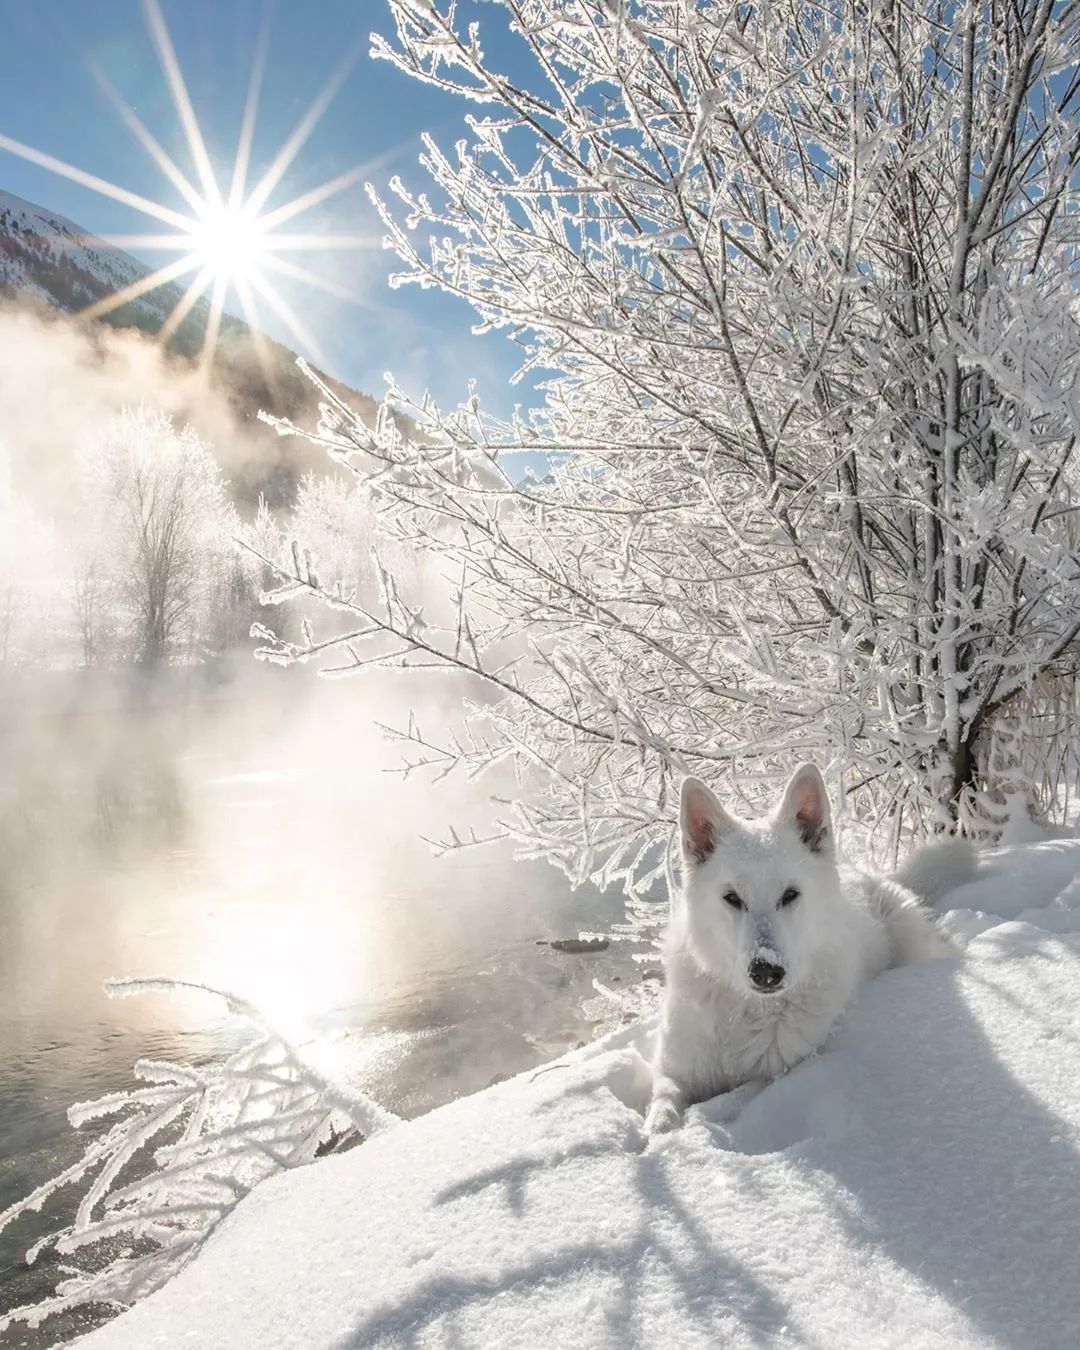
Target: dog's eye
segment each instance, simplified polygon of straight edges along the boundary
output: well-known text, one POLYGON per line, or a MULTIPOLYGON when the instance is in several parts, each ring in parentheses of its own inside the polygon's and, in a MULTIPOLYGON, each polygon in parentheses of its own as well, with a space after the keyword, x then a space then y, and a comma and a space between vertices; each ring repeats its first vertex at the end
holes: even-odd
POLYGON ((781 896, 777 906, 782 908, 789 906, 799 898, 800 893, 798 889, 794 887, 788 887, 781 896))
POLYGON ((743 902, 737 893, 731 889, 723 894, 723 900, 732 908, 738 911, 742 911, 745 907, 743 902))

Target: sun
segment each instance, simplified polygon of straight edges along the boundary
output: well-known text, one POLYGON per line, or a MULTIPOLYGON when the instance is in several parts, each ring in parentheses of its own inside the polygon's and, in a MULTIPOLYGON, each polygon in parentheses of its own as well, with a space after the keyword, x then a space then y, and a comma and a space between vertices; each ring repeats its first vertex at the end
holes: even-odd
POLYGON ((264 224, 249 212, 223 203, 216 206, 209 206, 190 235, 190 255, 200 269, 208 271, 215 282, 231 285, 248 282, 261 273, 270 253, 264 224))
POLYGON ((307 251, 380 248, 381 240, 373 236, 296 231, 290 222, 362 179, 368 166, 359 165, 282 204, 271 206, 271 199, 350 71, 357 52, 350 53, 313 101, 253 187, 247 185, 267 44, 265 27, 256 46, 236 151, 226 187, 217 178, 158 1, 143 0, 143 11, 187 144, 195 174, 184 173, 101 72, 91 67, 96 80, 132 132, 183 201, 179 208, 145 197, 0 133, 1 148, 135 209, 167 228, 159 233, 109 237, 108 242, 119 248, 172 252, 175 259, 82 310, 81 317, 97 318, 162 287, 191 277, 157 336, 166 343, 204 297, 209 300, 199 367, 208 370, 212 363, 224 307, 232 294, 251 330, 256 353, 269 377, 270 368, 260 327, 260 303, 283 324, 298 348, 325 365, 317 344, 269 276, 271 272, 353 302, 359 298, 284 255, 307 251))

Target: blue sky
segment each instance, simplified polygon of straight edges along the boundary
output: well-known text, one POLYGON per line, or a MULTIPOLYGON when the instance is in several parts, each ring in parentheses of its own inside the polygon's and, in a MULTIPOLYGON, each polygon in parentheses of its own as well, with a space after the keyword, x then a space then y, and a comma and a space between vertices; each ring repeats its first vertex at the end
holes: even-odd
MULTIPOLYGON (((462 134, 468 105, 367 56, 371 30, 390 34, 393 26, 382 0, 161 0, 161 6, 211 158, 226 185, 238 137, 251 65, 262 23, 268 23, 267 67, 254 143, 252 174, 257 177, 350 49, 359 53, 341 90, 269 203, 280 204, 359 164, 368 164, 370 180, 382 188, 395 172, 417 186, 425 182, 417 160, 424 129, 448 147, 462 134)), ((0 133, 177 210, 183 200, 123 122, 92 74, 96 64, 190 178, 196 177, 139 0, 0 0, 0 133)), ((273 279, 318 341, 331 372, 367 393, 381 394, 383 371, 391 369, 411 392, 428 387, 444 405, 463 397, 468 376, 477 376, 483 401, 501 412, 530 397, 526 387, 509 388, 516 352, 501 335, 471 336, 471 308, 436 291, 411 287, 389 290, 386 277, 398 266, 396 256, 379 248, 296 258, 356 294, 360 303, 349 303, 277 277, 273 279)), ((99 236, 155 233, 167 228, 131 209, 0 149, 0 187, 67 216, 99 236)), ((288 228, 380 236, 378 220, 359 183, 294 221, 288 228)), ((481 0, 460 0, 461 16, 479 18, 487 52, 512 73, 523 57, 499 7, 481 0)), ((298 343, 263 305, 262 327, 291 346, 298 343)), ((157 267, 175 255, 129 250, 157 267)))

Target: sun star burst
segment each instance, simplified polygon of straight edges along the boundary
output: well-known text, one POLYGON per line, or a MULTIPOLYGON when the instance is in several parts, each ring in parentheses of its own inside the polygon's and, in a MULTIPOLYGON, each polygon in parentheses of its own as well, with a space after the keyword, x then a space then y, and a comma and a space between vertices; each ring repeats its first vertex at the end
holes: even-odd
POLYGON ((357 166, 283 204, 270 207, 270 200, 342 85, 357 55, 350 53, 310 105, 250 191, 247 182, 267 48, 265 25, 257 43, 228 190, 224 192, 215 174, 158 0, 142 0, 143 13, 184 134, 194 170, 194 179, 181 170, 101 72, 94 69, 95 78, 135 136, 184 201, 179 209, 135 193, 0 133, 0 147, 134 209, 168 228, 166 232, 108 237, 108 242, 119 248, 165 251, 177 255, 172 261, 82 310, 82 317, 99 318, 129 302, 192 276, 157 334, 162 343, 169 340, 203 297, 209 300, 200 358, 201 369, 210 370, 226 300, 233 293, 252 332, 257 354, 269 378, 255 296, 281 322, 299 348, 325 365, 314 339, 266 273, 271 271, 345 299, 357 299, 341 287, 282 257, 282 253, 378 247, 379 239, 364 235, 295 232, 290 222, 361 180, 368 166, 357 166))
POLYGON ((191 255, 215 278, 229 283, 249 279, 253 272, 259 271, 268 252, 267 233, 261 220, 249 211, 224 204, 207 206, 188 240, 191 255))

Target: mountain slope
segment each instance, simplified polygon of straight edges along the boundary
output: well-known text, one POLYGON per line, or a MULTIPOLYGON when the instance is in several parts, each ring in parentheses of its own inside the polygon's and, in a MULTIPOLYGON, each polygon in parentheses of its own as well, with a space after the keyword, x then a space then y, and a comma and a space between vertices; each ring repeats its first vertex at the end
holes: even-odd
MULTIPOLYGON (((246 449, 241 463, 219 446, 240 500, 251 500, 262 491, 273 503, 285 500, 300 473, 327 470, 327 460, 318 450, 293 438, 281 438, 256 420, 260 409, 314 426, 318 401, 314 388, 297 369, 295 352, 264 335, 265 370, 260 362, 250 326, 227 313, 222 319, 210 377, 211 388, 223 398, 242 429, 246 449)), ((23 305, 73 322, 85 308, 148 276, 154 270, 58 214, 0 190, 0 303, 23 305)), ((118 330, 153 341, 185 290, 181 283, 170 283, 123 304, 93 323, 98 331, 118 330)), ((170 340, 165 358, 170 367, 189 376, 201 347, 210 307, 204 298, 197 302, 170 340)), ((377 403, 371 398, 330 379, 329 383, 362 414, 373 417, 377 403)), ((190 419, 198 425, 198 408, 193 407, 190 419)))

